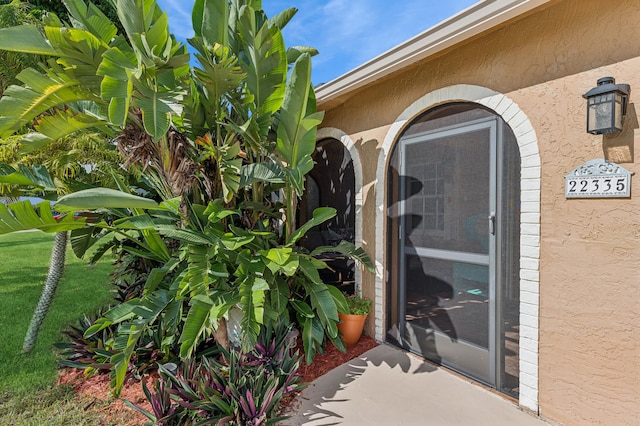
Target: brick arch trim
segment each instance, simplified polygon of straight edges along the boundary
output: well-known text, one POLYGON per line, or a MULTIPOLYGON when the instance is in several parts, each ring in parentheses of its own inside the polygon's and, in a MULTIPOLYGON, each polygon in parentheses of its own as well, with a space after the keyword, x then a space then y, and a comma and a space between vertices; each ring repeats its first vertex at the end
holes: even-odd
MULTIPOLYGON (((540 248, 540 197, 541 163, 536 132, 528 118, 515 102, 505 95, 484 87, 461 84, 438 89, 421 97, 403 111, 390 127, 382 144, 378 160, 376 175, 376 229, 381 230, 386 226, 385 185, 390 154, 402 131, 418 116, 429 109, 442 104, 459 101, 473 102, 484 106, 492 110, 510 126, 516 138, 521 157, 521 214, 520 257, 520 336, 519 340, 520 356, 520 382, 519 405, 538 412, 538 380, 539 316, 539 270, 540 248)), ((377 232, 375 248, 376 278, 375 330, 377 340, 384 341, 384 298, 386 251, 385 232, 377 232)))

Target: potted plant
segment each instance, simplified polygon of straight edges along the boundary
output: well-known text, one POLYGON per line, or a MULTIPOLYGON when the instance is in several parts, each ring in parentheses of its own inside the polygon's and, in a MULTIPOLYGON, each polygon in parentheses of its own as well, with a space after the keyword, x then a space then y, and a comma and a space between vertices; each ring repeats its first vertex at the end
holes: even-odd
POLYGON ((346 296, 347 305, 349 309, 349 313, 339 313, 340 323, 338 324, 338 328, 341 333, 343 341, 347 347, 355 345, 360 338, 363 332, 364 324, 371 307, 371 301, 365 297, 361 297, 356 294, 346 296))

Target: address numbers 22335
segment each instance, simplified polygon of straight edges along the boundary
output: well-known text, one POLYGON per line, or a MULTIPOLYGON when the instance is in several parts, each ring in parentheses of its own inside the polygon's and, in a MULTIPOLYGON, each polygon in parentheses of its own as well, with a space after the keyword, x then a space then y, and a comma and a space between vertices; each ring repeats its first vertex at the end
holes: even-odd
POLYGON ((579 166, 570 173, 565 176, 565 194, 566 198, 605 198, 609 197, 622 198, 627 198, 631 196, 631 180, 632 172, 617 164, 604 159, 593 159, 579 166))
POLYGON ((566 177, 566 186, 565 190, 567 198, 594 197, 624 197, 628 196, 629 180, 629 175, 612 175, 608 176, 592 176, 566 177))

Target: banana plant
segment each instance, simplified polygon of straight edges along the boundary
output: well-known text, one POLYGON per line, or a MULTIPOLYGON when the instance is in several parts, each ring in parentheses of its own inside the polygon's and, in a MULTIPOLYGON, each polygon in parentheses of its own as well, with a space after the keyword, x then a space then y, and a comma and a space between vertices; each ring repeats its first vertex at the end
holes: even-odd
POLYGON ((170 125, 172 115, 179 114, 184 91, 180 82, 189 72, 189 56, 184 45, 175 41, 168 31, 168 18, 153 0, 116 0, 118 14, 127 35, 117 34, 117 27, 94 5, 80 0, 64 0, 74 27, 68 28, 54 15, 45 16, 42 31, 33 24, 0 29, 0 50, 48 56, 44 71, 27 68, 16 77, 25 86, 9 86, 0 102, 0 137, 8 136, 47 112, 48 119, 34 123, 35 132, 26 138, 25 142, 36 144, 47 143, 84 128, 93 128, 112 133, 125 127, 127 123, 135 122, 157 140, 164 136, 170 125), (141 120, 136 121, 135 112, 141 110, 141 120))
MULTIPOLYGON (((180 332, 180 356, 191 357, 199 343, 211 336, 226 335, 225 315, 234 305, 242 306, 243 345, 251 347, 262 325, 292 313, 300 323, 308 362, 327 338, 341 348, 337 330, 338 312, 347 310, 343 294, 322 282, 317 271, 325 265, 296 245, 305 232, 335 215, 334 209, 319 209, 308 224, 295 223, 296 202, 304 191, 304 177, 314 165, 311 156, 322 114, 317 112, 310 78, 313 49, 304 47, 286 48, 281 31, 297 12, 292 7, 269 20, 256 0, 195 0, 192 16, 195 35, 190 41, 199 65, 190 66, 188 50, 169 33, 167 16, 153 0, 114 0, 124 33, 118 33, 115 25, 90 3, 79 0, 65 0, 72 27, 68 27, 54 15, 44 19, 42 32, 33 25, 0 30, 0 49, 44 55, 41 70, 27 69, 18 76, 23 86, 11 86, 0 100, 0 137, 12 134, 28 124, 35 130, 23 139, 23 145, 38 146, 85 128, 95 128, 115 138, 125 164, 156 190, 155 200, 134 195, 124 183, 116 190, 96 189, 69 194, 58 201, 55 208, 69 211, 107 209, 117 220, 88 224, 76 233, 75 246, 82 253, 92 244, 99 244, 99 254, 118 237, 137 242, 130 252, 164 262, 150 274, 141 297, 114 308, 89 333, 110 325, 119 325, 119 356, 114 360, 116 393, 121 388, 131 354, 145 329, 164 318, 180 332), (167 250, 167 240, 179 242, 176 250, 167 250)), ((345 246, 344 251, 356 254, 356 250, 345 246)), ((9 217, 18 218, 10 207, 9 217)), ((369 261, 362 251, 359 259, 369 261)))
MULTIPOLYGON (((320 208, 315 211, 312 219, 299 228, 291 237, 290 245, 279 245, 275 233, 249 230, 225 225, 226 220, 240 215, 240 210, 225 208, 219 200, 206 206, 192 206, 199 225, 191 222, 187 228, 176 228, 177 214, 172 224, 167 222, 167 205, 148 206, 147 213, 121 219, 112 224, 114 229, 148 232, 154 230, 162 235, 182 242, 184 250, 173 259, 170 267, 159 268, 151 274, 145 289, 145 295, 153 298, 158 284, 170 269, 181 269, 185 271, 170 287, 176 300, 184 301, 187 315, 182 326, 180 356, 191 357, 197 344, 208 335, 233 307, 239 304, 243 307, 242 329, 244 333, 243 349, 253 346, 261 326, 289 317, 289 305, 293 309, 303 329, 303 342, 308 363, 324 342, 325 334, 338 348, 343 347, 336 326, 338 319, 337 312, 348 311, 344 297, 338 289, 322 282, 317 271, 327 266, 313 256, 328 251, 338 251, 357 259, 371 270, 371 261, 362 249, 355 249, 352 244, 344 242, 337 247, 320 247, 310 254, 306 254, 297 249, 295 244, 310 229, 334 217, 336 212, 331 208, 320 208)), ((68 209, 89 209, 110 203, 110 194, 104 190, 96 189, 72 194, 61 199, 57 208, 68 209)), ((118 319, 101 322, 104 327, 130 319, 126 316, 118 315, 118 319)), ((125 205, 128 198, 118 197, 112 205, 125 205)), ((114 362, 117 366, 127 364, 129 359, 123 358, 114 362)), ((136 342, 134 338, 129 343, 131 354, 136 342)), ((99 332, 102 327, 96 327, 91 333, 99 332)), ((152 324, 141 317, 144 325, 152 324)), ((141 199, 139 206, 149 201, 141 199)), ((141 330, 132 335, 140 336, 141 330)), ((148 308, 140 312, 152 312, 148 308)))
POLYGON ((287 85, 286 91, 277 132, 277 147, 286 176, 285 193, 287 206, 286 213, 286 234, 289 240, 296 228, 295 215, 297 200, 304 193, 304 177, 313 167, 313 161, 311 155, 315 148, 316 130, 323 117, 323 112, 315 112, 315 98, 310 84, 311 74, 311 62, 308 54, 304 53, 296 60, 291 73, 291 84, 287 85))
MULTIPOLYGON (((182 241, 184 251, 175 255, 171 268, 184 270, 177 281, 170 285, 170 295, 177 301, 183 301, 188 312, 182 326, 180 355, 184 358, 192 356, 197 344, 211 332, 233 306, 241 304, 243 313, 241 325, 245 334, 242 344, 244 349, 254 346, 261 326, 288 317, 290 303, 296 312, 306 332, 304 342, 309 363, 318 347, 324 342, 324 330, 337 347, 342 347, 336 325, 338 319, 337 312, 347 310, 344 296, 335 287, 326 285, 320 280, 317 270, 326 266, 312 256, 296 249, 293 243, 287 246, 278 245, 275 233, 247 230, 238 227, 225 225, 225 221, 240 214, 240 210, 226 209, 220 200, 205 206, 192 206, 201 227, 191 224, 185 229, 174 226, 180 217, 175 216, 173 223, 167 223, 168 207, 147 205, 147 212, 118 220, 110 227, 115 230, 156 231, 165 237, 182 241), (319 329, 320 335, 312 332, 319 329)), ((136 198, 117 196, 112 202, 109 198, 115 195, 104 189, 86 190, 62 197, 55 207, 59 209, 90 209, 105 205, 122 206, 136 198)), ((165 266, 151 274, 142 299, 131 301, 124 315, 120 306, 114 309, 117 314, 107 313, 106 320, 99 321, 89 333, 96 333, 105 327, 130 321, 138 303, 143 305, 159 298, 156 292, 157 285, 168 271, 165 266)), ((131 322, 124 324, 129 340, 124 351, 125 357, 112 360, 118 372, 129 360, 125 354, 131 354, 145 326, 152 324, 158 314, 154 308, 137 309, 135 330, 129 329, 131 322)), ((333 208, 319 208, 312 219, 292 236, 295 243, 307 230, 336 216, 333 208)), ((149 201, 142 198, 137 206, 142 206, 149 201)), ((162 300, 166 300, 166 289, 160 289, 163 295, 162 300)), ((104 223, 93 226, 108 227, 104 223)))

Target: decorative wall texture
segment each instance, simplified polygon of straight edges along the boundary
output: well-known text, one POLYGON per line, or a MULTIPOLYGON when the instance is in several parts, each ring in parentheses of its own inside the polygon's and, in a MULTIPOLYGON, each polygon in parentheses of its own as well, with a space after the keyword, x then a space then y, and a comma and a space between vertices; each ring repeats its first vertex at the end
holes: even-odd
POLYGON ((640 353, 640 186, 636 181, 640 175, 640 163, 634 153, 640 134, 634 94, 640 90, 640 5, 639 1, 558 0, 549 5, 356 91, 341 104, 326 110, 325 125, 348 137, 359 154, 362 176, 362 245, 377 262, 377 274, 362 273, 363 293, 376 299, 376 319, 367 325, 367 332, 382 341, 386 306, 385 295, 384 210, 386 157, 407 120, 441 102, 469 99, 483 104, 502 115, 516 134, 522 158, 521 319, 520 404, 560 424, 640 424, 640 364, 637 360, 640 353), (616 161, 634 173, 630 199, 565 199, 563 177, 577 166, 596 157, 616 161), (582 96, 603 76, 614 76, 617 83, 631 84, 630 103, 622 135, 594 136, 585 133, 585 102, 582 96))

